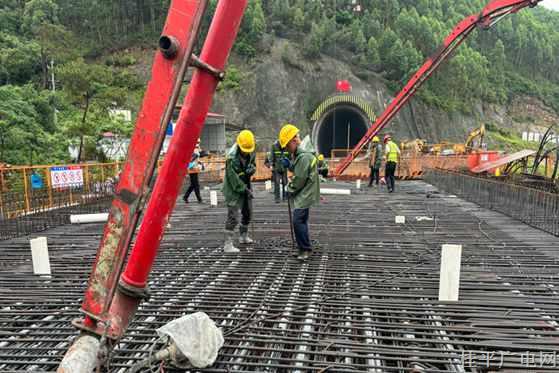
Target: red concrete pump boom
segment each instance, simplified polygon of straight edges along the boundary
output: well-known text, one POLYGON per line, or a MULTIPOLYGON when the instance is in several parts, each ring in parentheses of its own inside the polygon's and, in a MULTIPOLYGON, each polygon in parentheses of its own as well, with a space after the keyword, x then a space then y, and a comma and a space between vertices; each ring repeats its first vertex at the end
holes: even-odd
POLYGON ((82 333, 67 352, 59 368, 59 372, 90 372, 103 363, 113 345, 124 334, 140 303, 148 294, 147 279, 158 251, 164 230, 174 206, 192 154, 205 122, 218 82, 223 79, 226 62, 237 35, 248 0, 219 0, 199 58, 191 53, 198 36, 202 17, 209 0, 172 0, 167 19, 152 68, 152 74, 138 118, 114 198, 82 304, 83 318, 74 320, 74 324, 82 333), (176 129, 153 189, 135 244, 126 259, 137 222, 147 200, 149 186, 165 135, 165 131, 176 105, 188 66, 196 68, 178 120, 176 129))
POLYGON ((485 30, 490 28, 504 17, 517 12, 526 7, 534 7, 544 0, 493 0, 485 7, 481 13, 469 16, 462 20, 447 37, 442 45, 434 55, 428 58, 424 64, 413 76, 382 114, 370 128, 364 136, 347 157, 343 159, 333 174, 339 176, 344 172, 358 155, 370 142, 395 116, 423 84, 451 54, 470 34, 477 26, 485 30))

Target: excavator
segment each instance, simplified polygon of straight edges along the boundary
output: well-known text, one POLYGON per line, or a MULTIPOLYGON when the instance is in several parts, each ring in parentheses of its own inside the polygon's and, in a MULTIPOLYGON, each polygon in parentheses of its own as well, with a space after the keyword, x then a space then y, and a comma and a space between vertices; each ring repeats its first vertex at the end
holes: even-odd
POLYGON ((400 147, 402 152, 407 153, 413 153, 415 154, 422 153, 426 150, 427 142, 424 140, 420 139, 416 139, 414 140, 406 141, 401 143, 400 147))
POLYGON ((483 145, 483 140, 485 136, 486 131, 485 124, 481 124, 481 126, 475 129, 470 132, 465 143, 463 144, 456 144, 452 147, 455 154, 468 154, 472 152, 477 148, 481 148, 483 145), (476 147, 474 141, 479 138, 479 141, 476 147))
POLYGON ((481 126, 469 132, 468 136, 464 144, 453 144, 445 142, 434 144, 428 144, 425 140, 419 139, 403 142, 401 144, 401 148, 402 152, 412 153, 416 154, 421 153, 426 153, 436 155, 442 154, 446 151, 451 151, 452 154, 461 155, 472 153, 476 149, 482 147, 486 130, 484 123, 481 126), (479 137, 479 141, 476 147, 474 143, 479 137))
MULTIPOLYGON (((126 161, 122 170, 86 290, 81 308, 82 317, 72 321, 80 333, 66 353, 57 372, 91 373, 109 362, 112 350, 123 336, 134 317, 141 302, 150 297, 147 282, 169 219, 177 199, 186 169, 205 122, 218 83, 224 79, 226 62, 237 35, 248 0, 219 0, 199 57, 192 52, 197 41, 203 15, 208 7, 209 0, 171 0, 168 14, 153 63, 151 79, 147 87, 131 140, 126 161), (175 132, 151 193, 149 184, 165 137, 166 129, 177 103, 188 67, 195 69, 177 123, 175 132), (141 225, 133 242, 135 232, 141 213, 146 224, 141 225)), ((455 27, 442 46, 416 73, 336 170, 335 174, 340 175, 369 143, 394 117, 422 85, 467 37, 475 28, 488 29, 504 17, 528 7, 535 7, 541 0, 492 0, 481 12, 467 17, 455 27)))

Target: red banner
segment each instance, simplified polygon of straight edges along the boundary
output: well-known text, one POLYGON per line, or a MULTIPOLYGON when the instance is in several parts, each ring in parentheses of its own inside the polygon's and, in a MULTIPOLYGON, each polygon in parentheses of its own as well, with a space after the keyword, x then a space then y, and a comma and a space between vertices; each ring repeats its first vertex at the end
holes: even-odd
POLYGON ((338 80, 336 84, 336 90, 339 92, 347 93, 351 92, 352 88, 352 87, 348 80, 338 80))

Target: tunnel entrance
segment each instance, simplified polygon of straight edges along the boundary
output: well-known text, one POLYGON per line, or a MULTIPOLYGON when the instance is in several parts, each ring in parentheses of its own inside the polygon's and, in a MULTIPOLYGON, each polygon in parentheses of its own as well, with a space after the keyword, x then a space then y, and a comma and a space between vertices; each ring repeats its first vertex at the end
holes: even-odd
MULTIPOLYGON (((322 154, 326 157, 331 157, 332 150, 339 149, 351 149, 355 147, 368 130, 369 122, 367 115, 356 106, 344 104, 338 104, 327 110, 315 124, 313 131, 313 140, 318 152, 322 154)), ((345 155, 342 151, 341 155, 338 151, 337 157, 345 155)))

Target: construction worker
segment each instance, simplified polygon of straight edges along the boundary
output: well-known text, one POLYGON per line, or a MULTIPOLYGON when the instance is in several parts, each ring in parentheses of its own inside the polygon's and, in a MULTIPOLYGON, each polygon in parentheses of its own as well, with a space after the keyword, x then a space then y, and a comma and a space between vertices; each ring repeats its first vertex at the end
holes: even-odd
POLYGON ((382 145, 380 144, 380 140, 378 136, 375 136, 372 141, 372 145, 373 145, 371 150, 369 159, 370 175, 369 187, 371 187, 374 181, 377 187, 379 185, 380 177, 380 171, 382 163, 383 157, 382 145))
POLYGON ((385 158, 386 162, 385 169, 385 177, 388 190, 389 194, 390 193, 394 192, 395 184, 395 175, 396 169, 400 159, 400 149, 396 143, 392 141, 391 135, 385 135, 384 139, 385 147, 385 158))
POLYGON ((277 141, 272 144, 270 151, 267 155, 265 162, 265 166, 272 169, 272 181, 274 184, 274 195, 276 203, 280 203, 282 199, 285 199, 285 190, 287 183, 287 170, 284 168, 282 160, 285 158, 289 157, 289 153, 284 149, 281 148, 279 141, 277 141))
POLYGON ((310 207, 318 203, 320 199, 320 184, 317 164, 318 160, 315 154, 309 137, 305 138, 302 143, 299 135, 299 129, 293 125, 287 124, 281 130, 279 134, 279 140, 281 147, 286 149, 291 155, 291 162, 287 165, 289 170, 293 172, 293 176, 290 181, 287 188, 288 198, 293 201, 294 207, 292 218, 293 222, 293 228, 298 248, 298 259, 303 260, 307 259, 312 252, 312 246, 309 233, 309 228, 308 223, 309 219, 310 207))
POLYGON ((192 155, 191 161, 188 166, 188 172, 190 180, 190 184, 188 189, 183 197, 184 203, 189 203, 188 199, 190 195, 194 190, 198 203, 203 203, 200 191, 199 176, 200 171, 202 170, 204 166, 199 160, 201 153, 200 143, 200 139, 198 139, 196 147, 192 155))
POLYGON ((253 133, 248 130, 242 130, 237 138, 236 144, 231 147, 226 157, 226 167, 224 180, 222 190, 228 209, 228 213, 225 228, 225 237, 224 252, 231 253, 239 252, 239 249, 234 246, 233 241, 235 234, 235 229, 238 224, 239 209, 243 218, 241 219, 239 243, 244 244, 249 244, 254 241, 248 236, 248 227, 250 223, 252 215, 252 202, 253 196, 250 179, 256 173, 255 148, 255 139, 253 133))
POLYGON ((317 168, 318 166, 318 171, 319 175, 323 177, 323 178, 327 178, 329 173, 329 170, 328 163, 326 162, 323 154, 319 154, 318 157, 318 163, 317 168))

